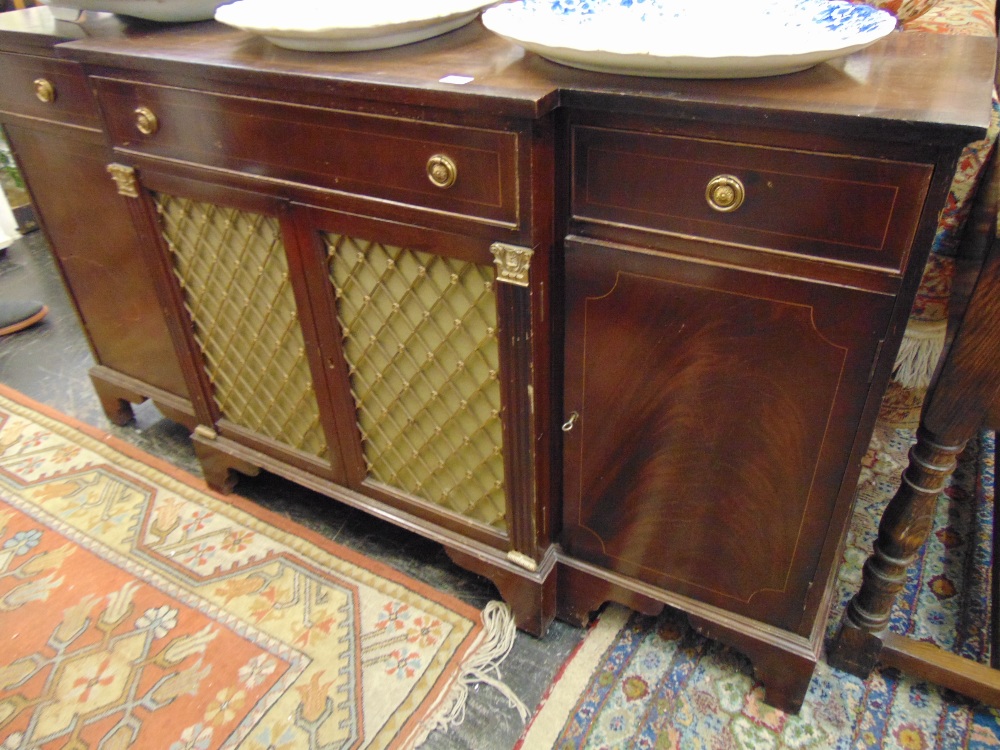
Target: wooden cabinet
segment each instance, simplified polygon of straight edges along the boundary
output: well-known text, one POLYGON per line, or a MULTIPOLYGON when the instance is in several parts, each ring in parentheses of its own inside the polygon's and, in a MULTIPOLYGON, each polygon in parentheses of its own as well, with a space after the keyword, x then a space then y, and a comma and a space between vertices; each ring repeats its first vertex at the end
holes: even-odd
POLYGON ((532 309, 532 290, 543 294, 551 251, 550 218, 533 224, 538 196, 530 200, 535 161, 552 151, 551 132, 512 118, 483 117, 478 124, 460 121, 448 110, 423 110, 418 120, 368 104, 363 111, 304 103, 293 89, 267 100, 229 89, 183 87, 132 77, 131 70, 102 68, 90 76, 113 150, 112 175, 140 233, 161 302, 184 337, 179 350, 198 417, 193 439, 210 485, 231 490, 237 472, 253 474, 262 466, 336 497, 385 514, 441 541, 464 565, 492 574, 516 603, 521 626, 541 633, 554 615, 554 599, 548 582, 555 554, 535 519, 547 513, 549 450, 537 451, 550 435, 549 387, 535 384, 548 370, 549 334, 532 309))
POLYGON ((822 545, 805 543, 826 537, 838 504, 857 433, 896 300, 883 285, 901 274, 933 170, 925 164, 663 134, 605 128, 574 122, 570 125, 573 172, 569 214, 575 232, 603 226, 605 239, 620 233, 623 242, 570 237, 566 247, 565 410, 575 415, 564 439, 564 549, 573 557, 801 635, 810 634, 818 602, 809 589, 828 572, 818 569, 822 545), (620 230, 621 226, 662 234, 655 249, 620 230), (770 266, 775 257, 792 265, 783 269, 770 266), (858 273, 854 267, 870 267, 881 274, 858 273))
POLYGON ((764 131, 711 122, 704 133, 682 120, 651 116, 612 117, 582 108, 566 116, 565 320, 562 550, 566 557, 559 585, 560 615, 581 621, 608 597, 654 612, 663 600, 687 610, 694 626, 751 654, 774 703, 799 706, 820 649, 839 545, 857 481, 858 460, 867 443, 924 254, 929 202, 936 205, 941 169, 917 150, 866 142, 820 143, 794 131, 764 131))
POLYGON ((152 397, 170 417, 189 424, 194 424, 185 382, 162 309, 154 303, 153 289, 138 251, 139 240, 128 216, 121 211, 106 173, 109 152, 96 105, 80 64, 54 58, 53 44, 62 38, 26 34, 12 37, 22 43, 24 54, 0 53, 0 67, 4 72, 4 82, 0 89, 0 122, 21 168, 63 278, 74 301, 97 363, 90 374, 111 421, 122 424, 132 418, 129 403, 152 397))
MULTIPOLYGON (((794 75, 751 81, 667 81, 584 73, 541 61, 474 24, 420 44, 369 53, 329 55, 278 50, 259 38, 213 23, 150 27, 100 21, 97 31, 71 43, 0 18, 0 52, 26 71, 36 47, 54 48, 97 102, 58 126, 87 132, 89 157, 66 156, 59 168, 84 163, 101 186, 103 222, 127 229, 128 294, 106 270, 122 261, 92 252, 103 278, 69 262, 85 244, 56 247, 85 322, 103 308, 85 296, 140 308, 120 332, 90 330, 110 381, 146 384, 126 396, 175 394, 210 484, 228 489, 236 474, 266 469, 442 543, 456 562, 492 578, 524 629, 542 634, 554 615, 580 623, 610 599, 653 613, 666 604, 684 610, 697 628, 748 653, 775 704, 796 710, 820 653, 835 568, 863 455, 961 147, 983 133, 988 117, 995 44, 989 39, 897 34, 855 56, 794 75), (124 343, 159 320, 145 351, 124 343)), ((56 192, 49 150, 26 131, 52 132, 22 90, 34 72, 0 82, 3 106, 44 217, 77 213, 81 201, 56 192)), ((8 14, 31 27, 47 10, 8 14)))

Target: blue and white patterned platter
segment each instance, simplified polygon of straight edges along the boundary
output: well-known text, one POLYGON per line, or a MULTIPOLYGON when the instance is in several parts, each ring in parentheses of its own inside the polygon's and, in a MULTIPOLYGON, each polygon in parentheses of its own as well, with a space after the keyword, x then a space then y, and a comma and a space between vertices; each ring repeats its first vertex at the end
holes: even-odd
POLYGON ((553 61, 586 70, 650 76, 686 78, 737 78, 776 75, 802 70, 864 48, 891 33, 896 27, 895 17, 885 11, 840 0, 515 0, 484 11, 483 24, 493 32, 553 61))

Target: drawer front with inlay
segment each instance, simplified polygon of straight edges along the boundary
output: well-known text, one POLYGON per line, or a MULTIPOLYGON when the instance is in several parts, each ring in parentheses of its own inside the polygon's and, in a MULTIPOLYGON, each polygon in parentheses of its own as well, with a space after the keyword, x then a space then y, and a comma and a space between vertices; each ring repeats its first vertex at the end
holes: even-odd
POLYGON ((330 190, 513 225, 517 223, 517 137, 515 133, 332 110, 101 78, 93 79, 114 146, 158 157, 179 160, 330 190))
POLYGON ((897 272, 903 270, 932 171, 928 165, 723 142, 684 137, 644 134, 578 125, 573 130, 572 216, 577 221, 633 227, 768 249, 897 272))
POLYGON ((100 120, 94 100, 87 86, 86 78, 77 64, 44 58, 0 53, 0 68, 3 72, 0 88, 0 111, 22 116, 95 129, 100 128, 100 120))

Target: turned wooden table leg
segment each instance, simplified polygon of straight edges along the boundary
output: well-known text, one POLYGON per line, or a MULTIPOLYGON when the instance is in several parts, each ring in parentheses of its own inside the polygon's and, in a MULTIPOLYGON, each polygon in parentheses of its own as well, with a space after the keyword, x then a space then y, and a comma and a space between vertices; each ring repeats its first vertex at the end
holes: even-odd
POLYGON ((865 679, 876 665, 882 646, 881 636, 886 631, 893 602, 906 583, 908 568, 927 539, 932 527, 937 499, 957 464, 957 459, 966 444, 940 445, 923 425, 918 431, 916 444, 910 450, 909 463, 903 474, 901 484, 882 516, 873 552, 864 564, 862 586, 849 603, 840 631, 828 655, 828 663, 865 679))

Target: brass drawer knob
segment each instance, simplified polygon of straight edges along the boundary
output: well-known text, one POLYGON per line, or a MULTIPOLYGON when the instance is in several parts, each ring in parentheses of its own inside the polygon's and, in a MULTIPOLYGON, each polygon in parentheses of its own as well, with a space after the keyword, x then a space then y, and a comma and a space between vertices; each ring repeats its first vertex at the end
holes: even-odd
POLYGON ((36 97, 43 103, 51 103, 55 101, 56 97, 56 90, 53 84, 48 80, 44 78, 38 78, 33 81, 34 92, 36 97))
POLYGON ((457 178, 457 167, 454 161, 448 156, 441 154, 437 154, 430 157, 426 168, 428 177, 434 186, 444 189, 450 188, 455 182, 457 178))
POLYGON ((708 203, 714 210, 722 212, 733 212, 741 206, 745 198, 745 189, 743 184, 737 177, 730 175, 719 175, 710 180, 706 189, 706 199, 708 203))
POLYGON ((148 107, 140 106, 133 111, 136 117, 136 127, 143 135, 151 135, 157 132, 160 125, 156 116, 148 107))

